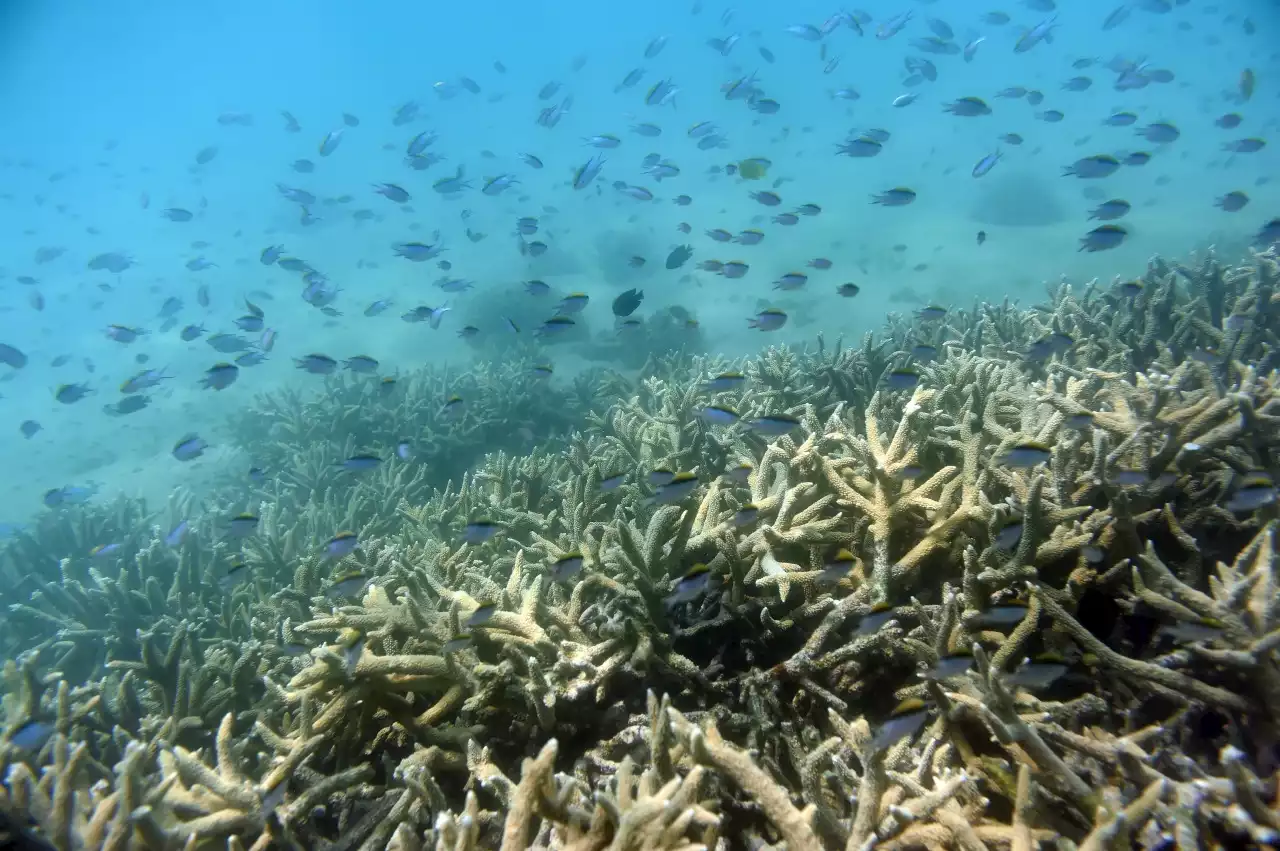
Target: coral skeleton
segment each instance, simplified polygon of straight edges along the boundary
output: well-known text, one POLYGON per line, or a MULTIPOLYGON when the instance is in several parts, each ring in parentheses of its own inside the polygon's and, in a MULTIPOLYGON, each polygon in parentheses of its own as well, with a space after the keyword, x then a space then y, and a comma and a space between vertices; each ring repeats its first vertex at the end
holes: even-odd
POLYGON ((678 851, 743 848, 1016 850, 1280 847, 1280 466, 1280 299, 1274 253, 1232 267, 1211 254, 1186 263, 1151 260, 1138 288, 1053 283, 1043 305, 978 304, 936 316, 895 316, 856 346, 774 347, 741 362, 688 353, 652 355, 636 379, 598 368, 569 383, 528 388, 525 362, 418 371, 388 395, 355 378, 333 378, 323 394, 262 396, 233 424, 240 445, 284 474, 280 479, 176 496, 157 513, 133 498, 60 507, 0 546, 0 577, 5 588, 0 807, 12 833, 57 849, 244 849, 678 851), (247 509, 259 516, 257 533, 240 543, 226 534, 225 519, 247 509), (359 534, 360 547, 336 559, 323 546, 340 529, 359 534), (741 413, 742 423, 722 426, 699 414, 710 403, 741 413), (731 369, 746 377, 734 390, 710 391, 706 379, 731 369), (796 428, 770 436, 744 423, 786 416, 796 428), (461 416, 442 416, 439 400, 460 392, 471 401, 461 416), (362 452, 387 460, 359 475, 341 465, 362 452), (192 517, 188 536, 167 546, 164 531, 192 517), (109 559, 88 555, 102 541, 126 541, 109 559), (421 454, 396 461, 396 443, 409 439, 421 454), (927 363, 911 355, 921 341, 938 351, 927 363))

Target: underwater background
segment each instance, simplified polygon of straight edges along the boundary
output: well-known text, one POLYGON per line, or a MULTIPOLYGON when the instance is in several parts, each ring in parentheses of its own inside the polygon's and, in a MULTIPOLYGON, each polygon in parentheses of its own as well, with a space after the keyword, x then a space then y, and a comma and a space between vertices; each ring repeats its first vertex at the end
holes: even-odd
POLYGON ((1278 841, 1280 587, 1276 586, 1280 194, 1276 174, 1280 7, 1269 0, 1021 0, 978 2, 536 4, 24 2, 0 2, 0 91, 8 125, 0 150, 0 650, 5 660, 1 802, 14 839, 43 847, 561 848, 1186 847, 1278 841))

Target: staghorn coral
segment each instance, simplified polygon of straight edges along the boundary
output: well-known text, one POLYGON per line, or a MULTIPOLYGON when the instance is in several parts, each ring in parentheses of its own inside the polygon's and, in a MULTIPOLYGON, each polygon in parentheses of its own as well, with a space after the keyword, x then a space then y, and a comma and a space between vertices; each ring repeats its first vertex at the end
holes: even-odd
POLYGON ((571 387, 495 398, 521 364, 407 376, 385 401, 358 380, 331 385, 326 400, 264 399, 240 433, 247 452, 288 470, 278 481, 218 491, 202 513, 180 498, 156 527, 140 503, 62 508, 3 550, 7 572, 33 577, 6 612, 2 806, 59 848, 191 847, 696 849, 765 843, 793 848, 1088 848, 1275 844, 1280 836, 1275 753, 1280 737, 1280 561, 1275 500, 1248 511, 1228 508, 1246 473, 1274 469, 1280 443, 1274 255, 1232 269, 1210 256, 1185 265, 1153 260, 1133 298, 1101 285, 1054 285, 1044 306, 978 305, 937 318, 896 317, 856 348, 771 349, 744 363, 684 355, 650 360, 636 383, 598 375, 571 387), (709 424, 699 415, 710 399, 750 416, 791 414, 800 426, 781 438, 709 424), (657 467, 698 475, 696 490, 673 501, 645 474, 657 467), (526 417, 550 424, 528 453, 494 435, 526 417), (322 542, 343 527, 358 530, 363 546, 340 562, 323 557, 322 542), (225 530, 226 516, 248 506, 260 516, 257 534, 241 542, 225 530), (372 474, 337 473, 333 464, 366 449, 388 459, 372 474), (438 398, 459 388, 472 395, 462 422, 439 421, 438 398), (1008 465, 1009 448, 1031 441, 1052 447, 1047 464, 1008 465), (356 597, 333 594, 331 577, 357 567, 369 581, 356 597), (919 734, 892 737, 895 704, 912 699, 919 734), (740 389, 711 395, 701 382, 731 368, 748 376, 740 389), (674 595, 692 564, 709 565, 711 579, 699 593, 674 595), (419 459, 391 460, 390 447, 407 436, 426 448, 419 459), (496 524, 498 535, 468 544, 462 529, 477 519, 496 524), (900 391, 882 378, 912 363, 920 384, 900 391), (162 531, 190 516, 190 535, 168 547, 162 531), (233 557, 249 565, 248 581, 224 582, 233 557), (1031 678, 1047 652, 1057 675, 1031 678), (335 407, 320 434, 314 406, 335 407), (105 557, 89 551, 105 542, 122 543, 105 557))

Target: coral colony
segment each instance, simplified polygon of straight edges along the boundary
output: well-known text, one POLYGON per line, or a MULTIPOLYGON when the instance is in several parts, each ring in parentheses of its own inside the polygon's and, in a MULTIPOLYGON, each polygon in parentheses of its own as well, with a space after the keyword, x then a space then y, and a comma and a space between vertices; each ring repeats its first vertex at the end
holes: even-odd
POLYGON ((1140 278, 1085 286, 1054 285, 1043 305, 935 306, 890 323, 856 347, 773 348, 742 362, 685 354, 652 358, 637 383, 600 369, 570 383, 534 380, 535 365, 419 370, 388 387, 333 375, 323 396, 263 395, 236 425, 243 455, 282 474, 154 510, 133 499, 60 505, 4 545, 2 799, 12 838, 59 849, 700 849, 995 849, 1262 848, 1280 845, 1280 556, 1276 553, 1280 322, 1277 256, 1266 252, 1234 268, 1209 255, 1187 265, 1155 259, 1140 278))

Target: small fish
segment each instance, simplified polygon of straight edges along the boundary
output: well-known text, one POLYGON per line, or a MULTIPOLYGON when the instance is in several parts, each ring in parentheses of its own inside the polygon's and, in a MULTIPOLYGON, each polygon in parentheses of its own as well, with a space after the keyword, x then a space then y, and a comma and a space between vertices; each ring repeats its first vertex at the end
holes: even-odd
POLYGON ((460 652, 468 648, 472 645, 472 639, 470 635, 466 633, 460 633, 453 636, 443 644, 441 651, 446 654, 450 654, 460 652))
POLYGON ((1063 176, 1073 176, 1084 179, 1096 179, 1108 177, 1120 168, 1120 161, 1113 156, 1106 154, 1100 154, 1081 158, 1064 168, 1063 176))
POLYGON ((584 189, 591 184, 601 171, 605 161, 601 155, 597 155, 578 168, 574 174, 572 185, 575 190, 584 189))
POLYGON ((96 487, 89 488, 73 486, 65 486, 52 489, 44 493, 42 501, 45 506, 53 508, 69 505, 81 505, 87 503, 96 491, 96 487))
POLYGON ((390 183, 374 184, 374 192, 385 197, 395 203, 408 203, 411 199, 410 194, 400 186, 390 183))
POLYGON ((704 382, 700 386, 703 391, 715 393, 731 391, 739 388, 747 381, 746 376, 739 372, 724 372, 704 382))
POLYGON ((790 433, 801 425, 799 420, 790 416, 779 414, 756 417, 748 421, 747 425, 755 432, 771 437, 779 437, 790 433))
POLYGON ((1123 486, 1137 486, 1145 484, 1150 480, 1148 474, 1143 470, 1134 468, 1120 467, 1116 467, 1112 472, 1110 478, 1116 484, 1123 486))
POLYGON ((253 534, 257 529, 259 525, 259 519, 256 515, 249 513, 242 513, 233 517, 228 523, 229 532, 238 537, 246 537, 253 534))
POLYGON ((38 753, 52 737, 56 730, 54 725, 33 719, 28 719, 14 729, 8 740, 18 749, 32 753, 38 753))
POLYGON ((1222 144, 1222 150, 1234 153, 1253 153, 1261 150, 1265 147, 1266 143, 1264 139, 1254 137, 1241 139, 1222 144))
POLYGON ((1104 20, 1101 29, 1105 31, 1113 29, 1117 27, 1129 18, 1131 7, 1125 4, 1121 4, 1111 11, 1104 20))
POLYGON ((584 558, 582 554, 577 552, 566 553, 555 560, 551 567, 551 574, 553 581, 559 582, 571 580, 582 571, 584 564, 584 558))
POLYGON ((611 491, 616 489, 624 483, 628 475, 626 472, 613 474, 608 476, 602 477, 599 486, 601 491, 611 491))
POLYGON ((456 419, 462 415, 466 404, 463 398, 455 395, 450 397, 444 404, 441 409, 441 414, 444 419, 456 419))
POLYGON ((82 399, 87 395, 93 392, 88 385, 76 383, 60 385, 55 391, 54 398, 59 402, 63 404, 72 404, 82 399))
POLYGON ((698 487, 700 483, 696 475, 690 472, 678 472, 669 481, 658 487, 654 499, 655 503, 665 505, 677 503, 684 499, 698 487))
POLYGON ((439 255, 443 250, 439 244, 434 245, 418 242, 393 243, 392 249, 396 255, 412 262, 423 262, 433 259, 439 255))
POLYGON ((922 674, 924 678, 938 681, 942 681, 961 676, 972 668, 974 660, 971 652, 963 650, 939 658, 938 662, 927 671, 922 674))
POLYGON ((728 426, 737 423, 741 416, 735 411, 727 407, 711 405, 700 409, 699 414, 702 419, 711 424, 728 426))
POLYGON ((917 194, 914 190, 904 187, 897 187, 871 196, 873 204, 892 207, 909 205, 915 200, 917 194))
POLYGON ((501 527, 496 523, 486 520, 472 521, 463 528, 462 540, 466 543, 477 545, 483 543, 491 539, 501 531, 501 527))
POLYGON ((355 570, 342 573, 332 581, 325 595, 331 599, 338 599, 354 597, 360 593, 368 583, 369 579, 362 571, 355 570))
POLYGON ((1135 133, 1149 141, 1155 143, 1166 144, 1177 140, 1181 134, 1176 126, 1168 122, 1157 122, 1135 130, 1135 133))
POLYGON ((230 593, 250 576, 250 569, 248 564, 237 556, 217 583, 224 593, 230 593))
POLYGON ((1255 243, 1264 247, 1280 241, 1280 218, 1274 218, 1263 225, 1259 230, 1254 239, 1255 243))
POLYGON ((639 307, 643 300, 644 296, 643 291, 634 288, 626 291, 615 298, 612 304, 611 309, 613 314, 618 317, 623 317, 630 316, 639 307))
POLYGON ((857 558, 847 549, 841 548, 824 563, 822 574, 819 581, 826 583, 835 583, 847 576, 857 564, 857 558))
POLYGON ((1177 644, 1188 644, 1212 641, 1221 637, 1224 631, 1223 623, 1208 617, 1192 621, 1179 621, 1173 624, 1161 626, 1157 631, 1158 635, 1167 636, 1177 644))
POLYGON ((1069 428, 1076 430, 1084 430, 1093 426, 1095 418, 1091 412, 1084 412, 1084 413, 1068 415, 1064 419, 1064 425, 1069 428))
POLYGON ((296 368, 314 374, 326 375, 335 371, 338 366, 337 360, 322 354, 314 353, 293 360, 296 368))
POLYGON ((1046 689, 1071 670, 1065 659, 1057 654, 1046 653, 1037 655, 1034 659, 1025 659, 1017 669, 1003 678, 1006 685, 1034 690, 1046 689))
POLYGON ((344 368, 350 371, 360 373, 369 373, 376 372, 379 366, 379 362, 374 358, 364 355, 357 355, 345 360, 343 364, 344 368))
POLYGON ((1027 604, 1021 601, 1011 601, 1011 602, 985 609, 974 618, 975 623, 985 626, 1008 626, 1020 623, 1026 616, 1029 610, 1027 604))
POLYGON ((321 141, 318 147, 318 152, 320 156, 327 157, 337 150, 342 140, 344 132, 344 128, 338 128, 327 133, 321 141))
POLYGON ((1043 20, 1030 29, 1026 31, 1018 38, 1014 48, 1014 53, 1023 53, 1029 51, 1042 41, 1052 41, 1052 31, 1056 25, 1056 14, 1047 19, 1043 20))
POLYGON ((499 610, 497 604, 490 602, 482 602, 471 613, 463 624, 465 628, 470 629, 483 625, 489 622, 499 610))
POLYGON ((561 334, 575 327, 576 324, 574 320, 565 316, 554 316, 542 323, 535 333, 536 336, 546 337, 561 334))
POLYGON ((1238 513, 1250 512, 1276 502, 1278 493, 1275 483, 1270 475, 1260 470, 1243 475, 1241 482, 1226 505, 1227 510, 1238 513))
POLYGON ((734 513, 733 522, 736 527, 742 527, 750 525, 756 521, 759 515, 760 509, 754 504, 747 504, 739 509, 734 513))
POLYGON ((1215 206, 1226 212, 1236 212, 1244 208, 1249 202, 1249 197, 1245 192, 1236 190, 1228 193, 1219 198, 1215 202, 1215 206))
POLYGON ((667 270, 674 270, 680 268, 692 257, 693 251, 691 246, 687 245, 681 245, 673 249, 667 257, 664 265, 667 270))
POLYGON ((1131 299, 1135 299, 1144 292, 1145 287, 1142 281, 1134 279, 1120 283, 1117 289, 1122 296, 1131 299))
POLYGON ((558 308, 561 314, 571 314, 580 312, 585 309, 589 302, 589 297, 586 293, 576 292, 568 295, 561 301, 558 308))
POLYGON ((192 460, 201 456, 205 450, 210 445, 196 434, 188 434, 176 443, 172 451, 173 456, 178 460, 183 462, 192 460))
POLYGON ((343 661, 344 669, 349 676, 354 674, 364 653, 365 645, 365 640, 363 636, 356 632, 354 639, 350 644, 343 648, 341 654, 343 661))
POLYGON ((3 363, 15 369, 19 369, 23 368, 28 364, 29 360, 28 356, 16 347, 6 344, 0 343, 0 363, 3 363))
POLYGON ((141 336, 148 334, 145 330, 138 328, 114 324, 107 326, 106 332, 106 336, 110 339, 123 344, 128 344, 134 342, 141 336))
POLYGON ((355 532, 345 531, 337 534, 324 544, 324 553, 326 558, 339 559, 351 554, 360 544, 358 536, 355 532))
POLYGON ((1138 120, 1138 116, 1134 112, 1121 111, 1113 113, 1106 118, 1102 123, 1109 126, 1129 126, 1133 124, 1138 120))
POLYGON ((913 359, 924 362, 932 361, 937 357, 938 351, 937 347, 930 344, 922 344, 915 344, 910 350, 910 354, 913 359))
POLYGON ((890 716, 878 729, 869 746, 870 753, 879 753, 892 747, 902 740, 912 737, 922 728, 933 707, 918 698, 909 698, 899 703, 890 716))
POLYGON ((340 470, 348 472, 365 472, 375 469, 382 464, 382 460, 379 456, 370 454, 359 454, 350 457, 336 465, 340 470))
POLYGON ((671 482, 674 478, 676 474, 671 470, 664 468, 657 468, 649 472, 646 478, 647 482, 656 487, 661 487, 671 482))
POLYGON ((853 158, 868 158, 877 156, 883 149, 883 142, 865 135, 847 140, 837 147, 838 153, 853 158))
POLYGON ((808 275, 798 272, 790 272, 785 274, 774 283, 774 288, 786 291, 792 291, 800 289, 804 287, 808 280, 808 275))
POLYGON ((897 368, 886 373, 885 384, 892 390, 913 390, 921 380, 922 376, 919 371, 911 368, 897 368))
POLYGON ((1003 466, 1019 468, 1031 468, 1047 462, 1052 458, 1052 449, 1046 444, 1036 441, 1024 441, 1015 444, 999 456, 997 463, 1003 466))
POLYGON ((837 292, 841 297, 850 298, 857 296, 860 292, 860 288, 857 284, 851 283, 846 283, 837 287, 837 292))
POLYGON ((693 601, 709 590, 713 585, 715 578, 708 566, 703 563, 697 563, 688 569, 675 583, 671 593, 664 599, 668 607, 679 604, 693 601))
POLYGON ((990 172, 1000 160, 1002 153, 998 150, 983 157, 973 168, 971 173, 973 178, 978 178, 983 176, 990 172))
POLYGON ((873 635, 896 616, 896 608, 887 602, 882 601, 872 605, 868 611, 861 616, 856 634, 860 636, 873 635))
POLYGON ((1080 239, 1079 251, 1086 251, 1092 253, 1116 248, 1124 241, 1128 233, 1126 229, 1117 225, 1102 225, 1090 231, 1080 239))
POLYGON ((1099 204, 1090 214, 1090 220, 1110 221, 1121 218, 1130 211, 1131 206, 1128 201, 1121 199, 1112 199, 1099 204))
POLYGON ((944 106, 944 111, 956 116, 967 117, 990 115, 992 111, 985 101, 980 98, 972 96, 967 96, 958 99, 944 106))
POLYGON ((748 327, 764 331, 774 331, 785 325, 788 317, 784 311, 774 308, 768 308, 761 311, 754 317, 748 319, 748 327))

